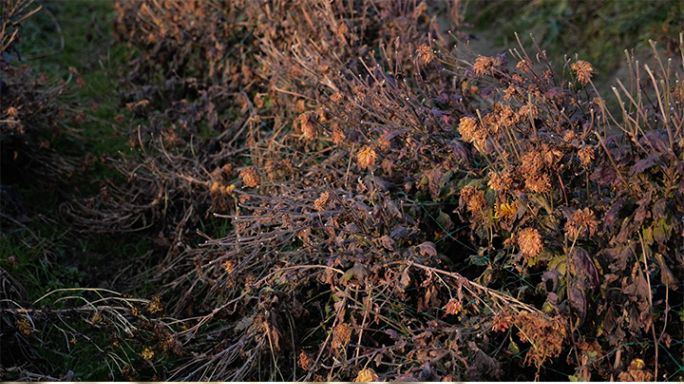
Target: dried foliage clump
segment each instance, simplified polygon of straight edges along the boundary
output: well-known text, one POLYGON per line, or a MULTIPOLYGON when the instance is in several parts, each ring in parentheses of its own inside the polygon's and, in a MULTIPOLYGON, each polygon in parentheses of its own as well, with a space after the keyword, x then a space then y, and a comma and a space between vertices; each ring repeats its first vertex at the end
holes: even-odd
MULTIPOLYGON (((139 152, 111 161, 128 178, 124 184, 110 183, 99 197, 65 206, 63 211, 86 229, 109 231, 150 230, 168 239, 154 281, 165 286, 161 295, 172 299, 166 311, 175 318, 188 317, 183 359, 166 376, 171 380, 494 380, 514 373, 518 379, 551 378, 559 371, 580 379, 675 377, 681 365, 682 320, 673 314, 681 310, 684 215, 684 109, 680 96, 683 67, 656 59, 654 68, 631 62, 633 85, 618 84, 619 110, 610 110, 591 82, 596 73, 589 62, 569 58, 556 70, 543 50, 532 56, 522 47, 494 57, 476 56, 437 23, 438 4, 392 1, 163 2, 140 0, 119 2, 115 34, 136 49, 122 102, 145 119, 130 121, 131 146, 139 152), (224 227, 205 225, 212 220, 225 223, 224 227)), ((147 358, 173 347, 147 350, 147 358)))

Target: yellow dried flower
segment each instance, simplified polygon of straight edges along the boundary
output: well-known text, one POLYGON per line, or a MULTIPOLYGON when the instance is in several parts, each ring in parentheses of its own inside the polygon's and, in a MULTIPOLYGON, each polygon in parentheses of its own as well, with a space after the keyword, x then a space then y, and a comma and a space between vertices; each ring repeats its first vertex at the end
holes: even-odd
POLYGON ((260 182, 260 178, 256 171, 256 168, 253 166, 251 166, 241 170, 239 174, 242 178, 245 186, 252 188, 258 186, 260 182))
POLYGON ((163 313, 164 309, 163 305, 160 300, 160 298, 158 295, 154 295, 151 300, 146 309, 150 314, 155 315, 163 313))
POLYGON ((229 260, 229 261, 224 262, 223 265, 227 273, 231 273, 234 269, 235 268, 235 264, 234 262, 229 260))
POLYGON ((497 220, 501 220, 505 222, 509 222, 512 221, 516 214, 519 207, 515 201, 511 203, 504 203, 497 207, 495 211, 495 217, 497 220))
POLYGON ((536 229, 531 228, 527 228, 520 231, 516 237, 517 243, 523 253, 524 258, 527 259, 537 256, 543 250, 543 246, 542 237, 536 229))
POLYGON ((594 69, 590 63, 583 60, 579 60, 575 63, 571 64, 571 69, 576 72, 577 78, 583 85, 587 84, 592 76, 594 69))
POLYGON ((425 45, 421 45, 417 50, 417 58, 421 63, 425 65, 428 64, 433 61, 435 57, 432 51, 429 46, 425 45))
POLYGON ((464 141, 469 142, 477 141, 478 144, 483 145, 485 140, 487 136, 487 131, 480 126, 475 118, 471 117, 462 117, 460 121, 458 130, 461 136, 464 141))
POLYGON ((504 99, 507 101, 517 93, 517 90, 511 84, 505 91, 504 99))
POLYGON ((34 329, 31 323, 28 319, 24 318, 15 321, 15 325, 19 331, 21 333, 24 335, 28 335, 34 332, 34 329))
POLYGON ((314 201, 314 206, 318 211, 322 211, 325 210, 325 207, 329 200, 330 194, 327 192, 323 192, 320 197, 314 201))
POLYGON ((379 377, 373 369, 369 368, 364 368, 363 370, 359 371, 359 372, 357 376, 354 380, 354 382, 370 382, 374 381, 379 377))
POLYGON ((156 354, 153 348, 149 347, 147 347, 142 351, 141 355, 143 359, 148 361, 154 359, 154 358, 156 354))
POLYGON ((370 146, 366 146, 360 150, 357 156, 358 165, 362 168, 367 168, 373 165, 377 158, 377 154, 370 146))

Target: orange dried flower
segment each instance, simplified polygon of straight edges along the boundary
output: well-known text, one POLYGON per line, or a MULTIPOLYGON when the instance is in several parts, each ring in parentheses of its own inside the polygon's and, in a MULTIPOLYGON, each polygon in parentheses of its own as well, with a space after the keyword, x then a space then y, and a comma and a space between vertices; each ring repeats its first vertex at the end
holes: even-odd
POLYGON ((462 306, 461 302, 457 299, 455 298, 451 298, 443 308, 445 311, 447 315, 454 315, 458 313, 461 310, 462 306))
POLYGON ((527 259, 534 257, 540 254, 543 249, 542 237, 536 229, 532 228, 526 228, 521 230, 516 237, 517 243, 523 253, 523 256, 527 259))
POLYGON ((308 354, 302 350, 298 357, 298 366, 304 370, 307 371, 311 368, 312 361, 308 354))
POLYGON ((545 193, 551 191, 551 185, 549 176, 546 174, 541 174, 539 175, 533 175, 525 179, 525 186, 528 191, 536 193, 545 193))
POLYGON ((338 123, 334 123, 332 127, 332 136, 333 142, 337 145, 341 144, 346 139, 346 135, 345 135, 343 130, 338 123))
POLYGON ((323 193, 322 193, 320 197, 314 201, 314 205, 317 210, 321 211, 325 210, 325 207, 329 200, 330 195, 327 191, 323 193))
POLYGON ((517 94, 517 90, 511 84, 505 91, 504 99, 507 101, 512 97, 516 95, 517 94))
POLYGON ((241 170, 239 174, 242 178, 245 186, 252 188, 258 186, 260 182, 260 178, 256 171, 256 168, 253 166, 251 166, 241 170))
POLYGON ((458 130, 464 140, 468 142, 472 142, 474 138, 474 134, 477 129, 477 120, 472 117, 462 117, 460 121, 458 130))
POLYGON ((575 211, 570 220, 566 223, 564 227, 570 238, 574 238, 579 235, 590 236, 594 235, 598 228, 598 222, 593 211, 589 208, 586 208, 575 211))
POLYGON ((488 184, 492 190, 499 191, 504 191, 509 190, 512 186, 513 182, 513 178, 510 170, 507 169, 503 171, 490 171, 488 175, 490 179, 488 184))
POLYGON ((428 64, 433 61, 435 57, 433 52, 432 51, 429 46, 425 45, 421 45, 417 50, 417 58, 421 63, 425 65, 428 64))
POLYGON ((377 153, 370 146, 366 146, 360 150, 357 156, 358 165, 362 168, 367 168, 374 164, 374 163, 377 158, 377 153))
POLYGON ((331 101, 332 101, 337 104, 341 103, 344 99, 344 96, 340 93, 338 92, 330 96, 331 101))
POLYGON ((375 371, 373 369, 369 368, 365 368, 360 371, 359 372, 357 376, 354 380, 354 382, 370 382, 374 381, 379 377, 375 371))
POLYGON ((576 63, 571 64, 571 70, 575 71, 578 79, 583 85, 588 83, 594 71, 594 69, 590 63, 579 59, 576 63))
POLYGON ((584 146, 578 151, 578 155, 580 159, 582 165, 586 167, 587 166, 593 161, 595 153, 593 147, 589 146, 584 146))
POLYGON ((333 330, 333 340, 331 346, 335 349, 340 348, 344 348, 348 344, 351 339, 351 330, 348 324, 344 323, 339 323, 333 330))
POLYGON ((494 61, 491 57, 480 56, 476 60, 473 66, 473 71, 475 69, 476 77, 480 77, 488 71, 494 66, 494 61))
POLYGON ((316 124, 316 117, 313 113, 309 112, 310 113, 305 113, 301 114, 298 118, 300 125, 302 131, 304 136, 308 140, 315 140, 318 136, 318 128, 316 124))
POLYGON ((569 131, 564 134, 564 141, 570 142, 574 140, 576 137, 575 133, 573 131, 569 131))
POLYGON ((477 216, 482 215, 482 211, 486 204, 485 194, 484 191, 478 190, 471 186, 466 186, 461 190, 460 195, 461 204, 465 204, 468 210, 473 216, 477 216))

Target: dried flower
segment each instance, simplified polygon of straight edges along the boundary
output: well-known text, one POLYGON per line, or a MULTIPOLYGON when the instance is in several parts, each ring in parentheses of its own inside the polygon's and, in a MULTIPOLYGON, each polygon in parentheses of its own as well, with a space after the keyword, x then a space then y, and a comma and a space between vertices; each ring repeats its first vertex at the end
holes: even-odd
POLYGON ((359 372, 357 376, 354 380, 354 382, 370 382, 375 381, 378 377, 377 373, 372 369, 370 368, 365 368, 360 371, 359 372))
POLYGON ((153 348, 149 347, 147 347, 142 351, 141 355, 143 359, 148 361, 154 359, 154 358, 156 354, 153 348))
POLYGON ((314 201, 314 205, 317 210, 321 211, 325 210, 325 207, 329 200, 330 195, 327 191, 323 193, 322 193, 320 197, 314 201))
POLYGON ((512 221, 516 214, 518 209, 518 205, 515 201, 511 203, 504 203, 499 205, 495 210, 495 219, 503 221, 507 223, 512 221))
POLYGON ((319 131, 316 122, 317 122, 315 114, 310 112, 301 114, 298 118, 300 125, 302 131, 304 136, 308 140, 315 140, 318 136, 319 131))
POLYGON ((518 246, 523 253, 523 256, 527 259, 534 257, 540 254, 543 249, 543 245, 542 238, 538 231, 532 228, 525 228, 519 232, 516 238, 518 246))
POLYGON ((507 101, 512 97, 517 94, 517 92, 516 88, 511 85, 505 91, 504 99, 507 101))
POLYGON ((565 230, 572 239, 580 235, 589 236, 593 236, 598 228, 598 222, 593 211, 587 207, 574 212, 572 216, 565 225, 565 230))
POLYGON ((360 150, 357 156, 358 165, 362 168, 367 168, 373 165, 377 158, 377 154, 370 146, 366 146, 360 150))
POLYGON ((432 51, 429 46, 425 45, 421 45, 417 50, 417 58, 421 63, 425 65, 428 64, 433 61, 435 57, 432 51))
POLYGON ((576 137, 575 133, 572 131, 567 131, 564 135, 564 141, 570 142, 574 140, 576 137))
POLYGON ((571 64, 571 70, 575 71, 578 79, 583 85, 587 84, 592 76, 594 69, 590 63, 579 59, 576 63, 571 64))
POLYGON ((31 323, 28 319, 24 318, 15 321, 15 325, 19 331, 21 333, 24 335, 28 335, 34 332, 34 329, 31 323))
POLYGON ((513 181, 512 172, 508 169, 501 171, 490 171, 488 175, 490 179, 488 183, 490 188, 496 191, 504 191, 508 190, 512 187, 513 181))
POLYGON ((578 151, 578 155, 580 159, 582 165, 586 167, 587 166, 593 161, 595 153, 593 147, 587 145, 583 147, 578 151))
POLYGON ((243 181, 246 186, 252 188, 258 186, 260 182, 260 178, 256 171, 256 168, 253 166, 251 166, 241 170, 239 174, 243 181))
POLYGON ((458 313, 461 310, 462 306, 461 302, 457 299, 455 298, 451 298, 443 308, 445 311, 447 315, 454 315, 458 313))
POLYGON ((161 304, 160 298, 158 295, 154 295, 148 305, 146 309, 150 314, 155 315, 160 314, 164 312, 164 308, 162 302, 161 304))
POLYGON ((471 186, 467 186, 462 189, 460 193, 460 197, 461 205, 465 205, 470 213, 474 216, 481 216, 483 208, 485 208, 486 204, 485 194, 484 191, 478 190, 471 186))
POLYGON ((308 354, 302 350, 298 357, 298 366, 304 370, 307 371, 311 368, 312 361, 308 354))
POLYGON ((473 66, 473 71, 475 69, 476 77, 480 77, 488 71, 494 66, 494 61, 491 57, 480 56, 476 60, 473 66))
POLYGON ((333 123, 332 128, 332 136, 333 142, 337 145, 341 144, 346 139, 346 135, 345 135, 343 130, 338 123, 333 123))
POLYGON ((231 273, 235 268, 235 264, 234 262, 229 260, 229 261, 224 262, 223 264, 226 273, 231 273))
POLYGON ((338 92, 330 96, 330 100, 337 104, 341 103, 344 99, 344 96, 340 93, 338 92))
POLYGON ((351 330, 348 324, 344 323, 339 323, 333 330, 333 340, 331 345, 333 349, 341 348, 345 348, 351 339, 351 330))

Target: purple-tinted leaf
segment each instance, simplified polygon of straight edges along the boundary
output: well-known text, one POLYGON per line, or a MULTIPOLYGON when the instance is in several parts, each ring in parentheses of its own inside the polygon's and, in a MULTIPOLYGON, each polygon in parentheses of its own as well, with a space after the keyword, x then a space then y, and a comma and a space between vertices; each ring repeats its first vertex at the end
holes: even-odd
POLYGON ((577 313, 580 318, 580 322, 583 323, 586 318, 587 305, 587 301, 586 297, 585 288, 582 283, 578 281, 570 287, 569 292, 569 299, 571 307, 577 313))
POLYGON ((669 151, 669 140, 667 135, 664 130, 651 130, 646 133, 639 141, 641 144, 654 149, 657 152, 664 153, 669 151))
POLYGON ((584 278, 590 288, 597 288, 600 283, 600 275, 598 269, 589 253, 584 249, 580 247, 575 247, 572 253, 572 261, 575 267, 576 272, 579 276, 584 278))
POLYGON ((619 181, 619 177, 615 170, 611 165, 604 164, 597 167, 590 177, 591 180, 596 182, 602 186, 608 186, 613 184, 619 181))
POLYGON ((606 213, 603 220, 604 228, 610 229, 611 231, 618 219, 619 210, 623 207, 625 200, 624 198, 619 198, 613 202, 613 203, 606 213))
POLYGON ((655 165, 657 160, 660 156, 659 154, 657 155, 653 155, 639 161, 632 166, 629 171, 629 176, 633 176, 641 173, 655 165))

